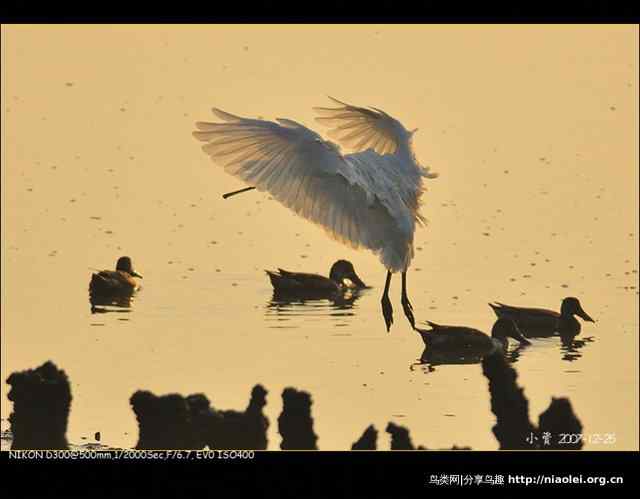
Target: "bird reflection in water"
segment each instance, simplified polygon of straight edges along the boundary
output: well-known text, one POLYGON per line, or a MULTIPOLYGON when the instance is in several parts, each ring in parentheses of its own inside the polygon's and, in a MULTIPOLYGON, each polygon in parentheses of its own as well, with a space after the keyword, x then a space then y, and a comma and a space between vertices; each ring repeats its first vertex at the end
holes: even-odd
POLYGON ((494 325, 490 336, 478 330, 469 327, 440 325, 427 320, 430 330, 415 328, 424 341, 425 347, 418 363, 413 365, 425 365, 428 372, 433 372, 437 365, 479 364, 485 356, 500 350, 511 364, 517 361, 523 349, 531 344, 522 334, 515 323, 509 318, 500 318, 494 325), (512 338, 520 343, 517 348, 510 350, 508 338, 512 338))
MULTIPOLYGON (((419 360, 409 367, 412 372, 416 367, 420 367, 427 372, 434 372, 437 366, 446 365, 480 364, 484 358, 483 354, 459 354, 429 351, 426 347, 419 360)), ((524 350, 530 346, 523 344, 519 344, 514 348, 507 351, 504 355, 506 360, 510 363, 516 363, 524 350)))
POLYGON ((92 296, 90 292, 89 296, 89 300, 91 307, 91 314, 106 313, 130 313, 133 300, 133 294, 107 297, 101 296, 92 296))
POLYGON ((587 343, 591 343, 595 341, 595 338, 591 336, 578 340, 575 339, 575 336, 562 336, 561 339, 561 352, 563 353, 562 360, 565 360, 571 362, 578 360, 582 355, 580 351, 587 343))
MULTIPOLYGON (((276 322, 289 321, 294 318, 316 316, 324 317, 328 316, 339 320, 350 317, 355 315, 353 310, 355 302, 361 297, 365 290, 353 288, 346 288, 328 296, 325 294, 309 292, 302 294, 298 292, 294 294, 278 291, 274 291, 272 298, 267 304, 265 314, 269 318, 275 316, 276 322)), ((334 326, 345 326, 346 322, 340 321, 334 326)), ((270 326, 278 328, 296 326, 283 326, 270 326)))

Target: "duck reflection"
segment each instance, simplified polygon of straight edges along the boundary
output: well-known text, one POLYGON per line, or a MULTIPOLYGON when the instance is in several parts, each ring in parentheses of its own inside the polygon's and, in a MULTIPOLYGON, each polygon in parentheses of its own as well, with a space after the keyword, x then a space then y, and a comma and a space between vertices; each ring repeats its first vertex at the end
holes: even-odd
MULTIPOLYGON (((303 293, 297 292, 292 294, 280 291, 274 291, 272 298, 266 305, 265 315, 278 321, 288 321, 297 317, 329 316, 338 320, 354 316, 353 308, 356 302, 361 296, 363 291, 359 289, 347 288, 338 291, 328 296, 324 293, 317 293, 309 292, 303 293)), ((335 325, 347 325, 343 323, 335 325)))
POLYGON ((511 350, 505 351, 505 359, 510 363, 516 363, 529 344, 519 344, 511 350))
POLYGON ((434 366, 443 365, 478 364, 485 356, 497 351, 502 351, 507 360, 512 363, 517 361, 523 349, 530 344, 512 320, 505 318, 500 318, 493 326, 491 336, 472 328, 457 326, 444 326, 428 321, 426 323, 432 328, 428 330, 416 328, 424 342, 425 348, 420 358, 420 364, 425 364, 430 372, 434 370, 434 366), (515 350, 509 350, 508 337, 520 342, 515 350))
POLYGON ((572 362, 577 360, 583 355, 580 351, 587 343, 591 343, 595 341, 595 337, 586 337, 577 341, 574 336, 561 336, 561 352, 563 353, 562 360, 567 360, 565 361, 572 362))
MULTIPOLYGON (((445 365, 477 364, 481 363, 485 355, 477 353, 460 354, 431 351, 425 348, 419 360, 415 365, 424 366, 428 372, 434 372, 436 366, 445 365)), ((524 350, 528 347, 528 345, 520 344, 511 350, 504 352, 505 359, 510 363, 516 363, 524 350)))
POLYGON ((91 307, 91 313, 95 314, 102 313, 130 313, 133 300, 133 294, 120 296, 114 296, 108 297, 93 295, 90 292, 89 296, 89 300, 91 307))

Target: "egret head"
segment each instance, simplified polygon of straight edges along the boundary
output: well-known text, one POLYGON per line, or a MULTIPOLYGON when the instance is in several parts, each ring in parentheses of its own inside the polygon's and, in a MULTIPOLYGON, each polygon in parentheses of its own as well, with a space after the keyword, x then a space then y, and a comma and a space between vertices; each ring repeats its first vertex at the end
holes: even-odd
POLYGON ((127 256, 123 256, 118 259, 116 266, 116 271, 120 271, 125 272, 129 274, 134 277, 142 278, 142 276, 134 271, 132 267, 132 263, 131 258, 127 256))
POLYGON ((367 286, 358 276, 356 273, 352 263, 346 260, 337 260, 332 266, 330 272, 330 279, 338 283, 342 284, 345 279, 349 279, 356 288, 366 288, 367 286))
POLYGON ((567 297, 562 301, 561 310, 561 315, 566 316, 576 315, 587 321, 591 322, 595 322, 582 308, 580 303, 578 299, 574 297, 567 297))

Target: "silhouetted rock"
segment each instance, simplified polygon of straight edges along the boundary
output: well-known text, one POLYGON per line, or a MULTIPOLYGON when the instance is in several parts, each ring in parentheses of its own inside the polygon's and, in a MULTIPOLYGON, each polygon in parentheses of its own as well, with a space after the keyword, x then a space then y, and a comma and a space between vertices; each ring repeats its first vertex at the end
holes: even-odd
POLYGON ((389 422, 385 431, 391 435, 391 450, 426 450, 424 446, 414 447, 410 437, 409 430, 402 426, 397 425, 392 422, 389 422))
POLYGON ((566 434, 575 435, 582 434, 582 424, 574 413, 571 406, 569 399, 552 397, 551 403, 547 410, 540 414, 539 419, 539 435, 541 442, 541 449, 580 450, 583 446, 582 438, 575 443, 572 438, 566 438, 566 434))
POLYGON ((483 372, 489 381, 489 389, 491 397, 491 410, 496 416, 497 421, 492 430, 500 445, 500 449, 531 449, 536 447, 526 440, 537 431, 530 421, 528 413, 528 402, 523 393, 523 389, 516 384, 517 372, 509 365, 502 354, 494 354, 484 358, 482 362, 483 372))
POLYGON ((136 391, 131 398, 130 402, 137 419, 139 428, 139 438, 135 449, 200 449, 204 447, 204 443, 199 438, 198 430, 193 424, 190 407, 186 399, 180 395, 176 394, 157 396, 148 391, 136 391))
POLYGON ((283 409, 278 419, 278 428, 279 432, 282 437, 280 448, 284 450, 317 450, 316 442, 318 438, 313 431, 313 420, 311 416, 311 408, 312 402, 310 394, 306 392, 297 390, 289 387, 284 390, 282 394, 283 404, 283 409))
MULTIPOLYGON (((157 396, 149 391, 138 390, 129 398, 139 426, 139 436, 135 449, 201 449, 207 446, 211 449, 230 449, 263 450, 267 448, 267 433, 269 421, 263 413, 268 392, 259 383, 252 390, 246 411, 216 410, 204 394, 192 394, 187 397, 177 394, 157 396)), ((11 374, 6 381, 12 387, 7 396, 14 404, 13 412, 8 419, 11 425, 11 432, 3 432, 2 438, 12 437, 12 449, 69 449, 66 433, 71 397, 70 385, 66 374, 50 361, 35 369, 11 374)), ((492 408, 498 417, 498 423, 494 429, 503 449, 507 447, 516 430, 513 421, 527 411, 527 401, 515 384, 516 372, 506 365, 502 356, 482 364, 488 378, 492 395, 492 408)), ((311 414, 312 399, 309 393, 289 387, 282 392, 283 408, 278 420, 278 430, 283 439, 279 447, 284 450, 317 450, 317 436, 314 432, 311 414)), ((540 432, 558 433, 580 433, 582 427, 572 411, 567 399, 553 399, 550 408, 540 416, 540 432)), ((415 450, 408 429, 390 422, 385 430, 391 435, 391 450, 415 450)), ((352 446, 351 450, 376 450, 378 431, 371 424, 352 446)), ((101 441, 100 431, 94 433, 95 441, 101 441)), ((574 447, 548 447, 553 448, 582 448, 580 443, 574 447)), ((523 435, 532 431, 530 423, 523 435)), ((417 450, 426 449, 420 445, 417 450)))
POLYGON ((222 411, 211 409, 211 413, 205 419, 204 442, 212 449, 265 450, 268 444, 267 433, 269 422, 262 410, 266 403, 267 392, 262 385, 256 385, 252 390, 249 404, 244 412, 230 410, 222 411))
POLYGON ((209 399, 204 394, 192 394, 185 399, 188 406, 191 420, 192 438, 201 448, 208 444, 211 440, 210 435, 213 429, 217 426, 223 417, 211 408, 209 399))
POLYGON ((207 397, 202 394, 192 394, 185 398, 177 394, 172 394, 159 397, 147 391, 138 391, 131 398, 131 404, 138 421, 140 433, 136 449, 201 449, 206 445, 211 449, 239 449, 262 450, 267 448, 267 431, 269 424, 268 420, 261 411, 266 404, 266 390, 259 384, 253 388, 247 409, 243 412, 233 411, 219 411, 212 407, 207 397))
POLYGON ((53 362, 49 361, 34 370, 28 370, 11 374, 6 382, 12 387, 8 394, 8 399, 13 402, 13 411, 8 418, 11 425, 13 440, 11 448, 15 450, 28 449, 68 449, 66 434, 70 404, 72 399, 69 381, 64 371, 58 369, 53 362))
POLYGON ((359 440, 354 443, 351 448, 353 450, 377 450, 377 440, 378 432, 373 425, 369 425, 363 433, 359 440))

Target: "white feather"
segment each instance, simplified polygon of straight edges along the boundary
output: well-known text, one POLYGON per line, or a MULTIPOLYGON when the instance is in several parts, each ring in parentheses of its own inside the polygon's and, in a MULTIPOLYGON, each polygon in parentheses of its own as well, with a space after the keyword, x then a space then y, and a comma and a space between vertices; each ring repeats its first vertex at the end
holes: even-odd
POLYGON ((338 146, 293 120, 279 119, 275 122, 239 117, 214 108, 213 112, 225 123, 197 122, 193 136, 206 143, 202 149, 228 172, 260 190, 269 192, 273 197, 296 213, 327 230, 332 237, 354 248, 364 247, 378 254, 383 264, 392 272, 407 270, 413 256, 413 238, 416 222, 424 221, 419 213, 420 197, 423 191, 422 179, 437 176, 416 163, 411 147, 411 134, 396 120, 380 110, 360 108, 336 101, 344 107, 335 109, 315 108, 326 116, 317 120, 332 126, 330 133, 344 144, 355 148, 355 153, 342 155, 338 146))

